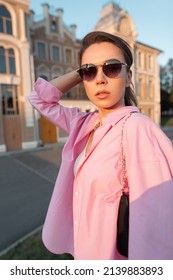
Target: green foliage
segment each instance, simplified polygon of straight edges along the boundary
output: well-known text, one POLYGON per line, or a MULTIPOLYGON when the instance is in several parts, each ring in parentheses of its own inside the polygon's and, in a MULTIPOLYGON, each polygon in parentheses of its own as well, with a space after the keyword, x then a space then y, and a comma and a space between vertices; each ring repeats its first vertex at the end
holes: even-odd
POLYGON ((40 232, 28 238, 24 241, 11 250, 6 254, 0 257, 0 260, 73 260, 73 256, 69 255, 71 254, 67 254, 57 255, 52 253, 47 250, 44 246, 41 239, 41 234, 40 232))
POLYGON ((173 116, 162 116, 161 119, 161 126, 164 127, 164 126, 167 127, 173 127, 173 116))
POLYGON ((161 90, 161 111, 167 111, 171 108, 173 108, 173 59, 169 59, 168 63, 163 67, 160 68, 160 72, 161 90))
POLYGON ((173 59, 169 59, 169 60, 165 66, 161 66, 160 71, 161 87, 161 89, 165 91, 166 92, 168 93, 166 94, 171 94, 173 85, 173 59))

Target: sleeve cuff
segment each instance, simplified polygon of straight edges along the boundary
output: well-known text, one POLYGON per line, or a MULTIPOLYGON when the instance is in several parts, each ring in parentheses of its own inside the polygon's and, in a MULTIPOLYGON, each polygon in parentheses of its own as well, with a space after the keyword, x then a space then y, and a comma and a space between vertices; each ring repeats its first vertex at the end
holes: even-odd
POLYGON ((34 85, 34 89, 37 93, 40 98, 47 103, 58 102, 62 95, 63 95, 61 91, 50 83, 42 78, 39 77, 36 81, 34 85))

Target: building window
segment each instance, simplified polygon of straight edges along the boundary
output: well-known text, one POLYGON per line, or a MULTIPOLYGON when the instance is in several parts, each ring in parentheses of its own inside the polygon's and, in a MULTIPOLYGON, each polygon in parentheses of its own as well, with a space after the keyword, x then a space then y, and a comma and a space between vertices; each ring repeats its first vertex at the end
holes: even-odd
POLYGON ((150 79, 148 82, 148 97, 152 97, 152 81, 150 79))
POLYGON ((138 52, 138 65, 141 66, 142 66, 142 56, 141 52, 138 52))
POLYGON ((148 108, 148 115, 152 120, 153 114, 153 112, 151 108, 148 108))
POLYGON ((46 59, 46 51, 45 44, 40 42, 38 44, 37 42, 38 52, 38 58, 41 59, 46 59))
POLYGON ((142 96, 142 79, 139 79, 137 83, 137 96, 142 96))
POLYGON ((151 55, 149 55, 148 59, 149 69, 152 69, 153 65, 153 60, 151 55))
POLYGON ((17 87, 18 86, 2 84, 1 86, 2 102, 2 107, 3 115, 15 115, 19 114, 18 102, 17 87))
POLYGON ((47 81, 48 81, 48 77, 45 75, 41 75, 43 74, 40 75, 38 76, 47 81))
POLYGON ((8 62, 9 66, 9 70, 11 71, 8 71, 12 74, 15 74, 16 73, 15 60, 14 50, 12 49, 8 49, 8 60, 9 64, 8 62))
POLYGON ((0 73, 6 73, 6 64, 5 49, 2 47, 0 47, 0 73))
POLYGON ((14 50, 10 48, 11 49, 5 49, 2 47, 0 47, 0 73, 5 74, 3 73, 10 74, 15 74, 16 72, 15 59, 14 50))
POLYGON ((71 64, 72 62, 72 51, 70 49, 66 49, 65 54, 65 61, 67 64, 71 64))
POLYGON ((77 55, 77 64, 80 64, 80 52, 78 50, 77 55))
POLYGON ((51 32, 56 32, 57 30, 57 24, 55 20, 52 20, 51 27, 51 32))
POLYGON ((55 61, 60 61, 60 52, 59 47, 54 46, 52 47, 53 59, 55 61))
POLYGON ((12 34, 12 21, 10 12, 8 11, 4 5, 0 5, 0 31, 1 33, 12 34))

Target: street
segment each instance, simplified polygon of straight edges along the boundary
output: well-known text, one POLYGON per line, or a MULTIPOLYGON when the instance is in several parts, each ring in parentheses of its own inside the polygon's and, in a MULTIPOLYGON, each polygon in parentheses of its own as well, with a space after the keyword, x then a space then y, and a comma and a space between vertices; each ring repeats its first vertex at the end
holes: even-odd
POLYGON ((0 157, 0 252, 27 234, 43 224, 52 192, 57 175, 61 160, 61 155, 62 145, 55 144, 51 147, 47 147, 33 151, 19 152, 10 153, 0 157))

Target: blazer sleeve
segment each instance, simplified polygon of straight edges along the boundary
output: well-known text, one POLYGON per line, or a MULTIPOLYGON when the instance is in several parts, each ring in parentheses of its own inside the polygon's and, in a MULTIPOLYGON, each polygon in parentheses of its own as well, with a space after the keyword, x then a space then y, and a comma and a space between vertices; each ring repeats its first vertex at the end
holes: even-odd
POLYGON ((173 221, 172 217, 173 209, 173 147, 171 142, 158 126, 153 123, 150 119, 144 116, 134 116, 129 119, 125 136, 125 143, 126 165, 130 194, 130 218, 129 241, 129 259, 150 259, 154 260, 161 259, 173 259, 173 221))
POLYGON ((31 104, 38 112, 55 125, 59 127, 68 133, 70 133, 71 128, 71 124, 72 122, 78 115, 83 114, 78 108, 68 108, 63 106, 59 104, 59 101, 63 93, 50 83, 41 78, 38 78, 34 85, 34 89, 33 90, 28 98, 31 104))

